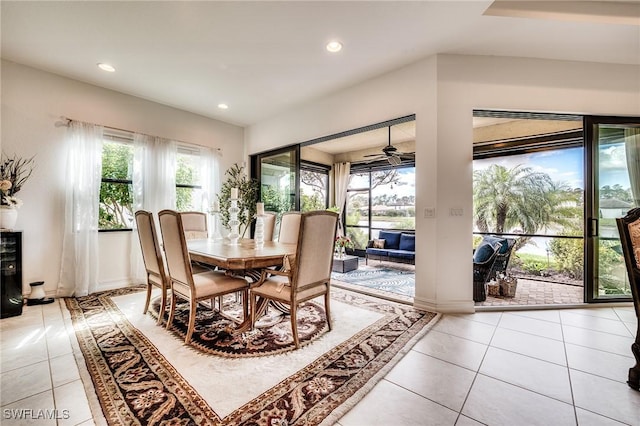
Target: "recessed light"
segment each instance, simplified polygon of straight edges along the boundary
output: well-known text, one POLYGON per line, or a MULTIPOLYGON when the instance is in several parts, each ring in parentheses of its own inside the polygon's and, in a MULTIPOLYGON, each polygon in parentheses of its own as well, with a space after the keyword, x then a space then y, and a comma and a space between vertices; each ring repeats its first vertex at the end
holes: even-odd
POLYGON ((327 51, 334 53, 339 52, 342 48, 342 43, 341 43, 338 41, 330 41, 326 46, 327 51))
POLYGON ((116 68, 111 65, 106 63, 98 63, 97 66, 101 69, 108 72, 115 72, 116 68))
POLYGON ((221 109, 226 109, 224 110, 228 109, 228 105, 224 103, 220 103, 219 105, 218 103, 218 108, 221 109))

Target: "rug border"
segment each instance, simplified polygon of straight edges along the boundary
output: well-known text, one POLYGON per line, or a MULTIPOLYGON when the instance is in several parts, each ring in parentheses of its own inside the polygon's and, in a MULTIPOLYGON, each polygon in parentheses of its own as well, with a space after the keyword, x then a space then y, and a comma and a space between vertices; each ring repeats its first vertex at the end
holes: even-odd
MULTIPOLYGON (((420 330, 405 342, 392 358, 387 361, 384 366, 369 378, 366 383, 326 416, 317 426, 324 426, 333 425, 363 399, 413 347, 420 339, 424 337, 441 318, 442 314, 422 309, 415 308, 411 303, 385 298, 378 295, 366 294, 347 288, 336 286, 342 291, 363 295, 366 297, 407 306, 433 316, 420 330)), ((63 316, 66 327, 71 329, 75 337, 71 342, 73 352, 84 387, 94 423, 101 426, 109 424, 99 400, 93 379, 88 369, 85 358, 79 343, 70 308, 66 300, 62 304, 67 314, 63 316)), ((127 286, 122 289, 134 289, 139 286, 127 286)))
POLYGON ((104 414, 98 398, 94 383, 87 366, 85 358, 78 341, 78 336, 71 316, 71 312, 64 297, 59 299, 59 303, 63 311, 63 320, 67 333, 73 334, 73 338, 69 339, 71 344, 73 356, 75 360, 87 399, 92 416, 92 420, 96 426, 108 426, 108 422, 104 414))
POLYGON ((388 373, 413 347, 421 339, 429 332, 434 325, 438 323, 443 314, 428 311, 424 311, 436 314, 428 323, 424 325, 422 329, 406 342, 402 348, 375 374, 358 390, 353 395, 347 399, 338 407, 331 412, 318 426, 330 426, 335 424, 361 401, 388 373))

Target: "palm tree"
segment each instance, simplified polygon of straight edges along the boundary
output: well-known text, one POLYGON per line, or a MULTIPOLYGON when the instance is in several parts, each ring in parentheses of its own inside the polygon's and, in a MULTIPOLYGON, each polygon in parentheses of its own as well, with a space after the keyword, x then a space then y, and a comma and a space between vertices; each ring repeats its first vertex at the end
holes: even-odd
MULTIPOLYGON (((553 224, 563 225, 574 215, 571 211, 572 206, 568 205, 568 201, 566 188, 553 182, 549 175, 538 172, 534 172, 532 168, 519 165, 509 169, 503 166, 495 164, 484 170, 478 170, 474 172, 474 212, 477 228, 482 232, 491 232, 502 233, 513 229, 517 229, 526 234, 532 234, 553 224)), ((515 250, 525 245, 529 238, 521 237, 516 244, 515 250)))

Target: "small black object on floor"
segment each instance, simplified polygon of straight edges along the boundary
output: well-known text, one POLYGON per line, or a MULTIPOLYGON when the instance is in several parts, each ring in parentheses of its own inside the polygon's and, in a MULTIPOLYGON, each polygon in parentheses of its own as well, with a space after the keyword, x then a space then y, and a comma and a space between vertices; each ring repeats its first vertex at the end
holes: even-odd
POLYGON ((53 298, 45 297, 45 295, 43 287, 44 281, 34 282, 30 283, 31 289, 30 297, 27 300, 27 306, 39 305, 53 303, 54 299, 53 298))

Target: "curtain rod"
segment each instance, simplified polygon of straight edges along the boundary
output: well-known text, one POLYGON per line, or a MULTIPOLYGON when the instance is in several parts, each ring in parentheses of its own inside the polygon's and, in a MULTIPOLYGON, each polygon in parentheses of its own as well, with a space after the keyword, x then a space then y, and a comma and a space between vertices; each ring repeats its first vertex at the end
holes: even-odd
MULTIPOLYGON (((69 118, 65 116, 59 116, 60 120, 59 120, 54 123, 55 127, 69 127, 71 122, 75 122, 91 124, 95 124, 69 118)), ((152 135, 140 132, 135 132, 130 130, 114 127, 112 126, 100 125, 106 129, 129 133, 132 134, 138 134, 146 136, 155 138, 159 138, 161 136, 152 135)), ((220 155, 222 155, 222 149, 218 147, 211 147, 195 143, 172 139, 173 140, 179 143, 190 145, 194 145, 200 147, 207 148, 211 148, 220 155)))

